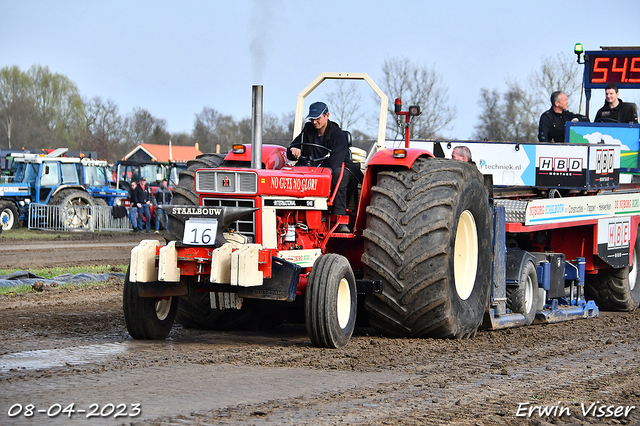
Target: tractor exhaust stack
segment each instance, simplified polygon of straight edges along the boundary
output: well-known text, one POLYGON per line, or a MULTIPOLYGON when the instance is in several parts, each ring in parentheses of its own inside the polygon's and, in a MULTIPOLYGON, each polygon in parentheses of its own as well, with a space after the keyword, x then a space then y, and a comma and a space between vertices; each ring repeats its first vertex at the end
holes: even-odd
POLYGON ((263 117, 263 86, 259 85, 254 85, 252 88, 252 117, 251 164, 251 169, 262 169, 262 139, 263 117))

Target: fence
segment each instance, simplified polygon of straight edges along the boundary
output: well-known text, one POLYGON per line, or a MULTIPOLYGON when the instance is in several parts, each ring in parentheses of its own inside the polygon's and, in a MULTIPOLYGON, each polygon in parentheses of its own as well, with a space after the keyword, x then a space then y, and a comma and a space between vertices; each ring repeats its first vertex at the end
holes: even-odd
POLYGON ((32 229, 63 232, 74 231, 83 231, 87 232, 104 231, 126 232, 131 230, 131 225, 127 217, 119 218, 114 218, 112 214, 112 207, 106 206, 67 206, 47 205, 32 203, 29 206, 28 228, 32 229))

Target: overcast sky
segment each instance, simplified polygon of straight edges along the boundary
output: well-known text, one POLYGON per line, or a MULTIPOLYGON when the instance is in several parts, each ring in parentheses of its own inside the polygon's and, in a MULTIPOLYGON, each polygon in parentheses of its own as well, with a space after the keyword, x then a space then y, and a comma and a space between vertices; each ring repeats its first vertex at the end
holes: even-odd
MULTIPOLYGON (((505 90, 505 78, 516 78, 524 83, 528 74, 539 68, 543 58, 573 51, 574 43, 581 42, 587 50, 599 50, 601 46, 640 46, 640 0, 594 1, 492 1, 336 1, 268 0, 150 1, 66 1, 0 0, 0 67, 16 65, 25 71, 34 64, 48 66, 51 72, 63 74, 77 84, 82 96, 114 100, 124 115, 138 106, 167 121, 169 132, 191 132, 195 117, 206 105, 240 120, 251 115, 251 85, 264 84, 264 112, 279 116, 294 111, 297 94, 322 72, 364 72, 380 84, 383 60, 403 56, 416 63, 435 67, 449 89, 449 105, 457 107, 457 117, 442 135, 452 138, 471 138, 479 111, 478 101, 481 88, 505 90)), ((594 91, 591 109, 592 117, 604 101, 602 91, 594 91)), ((640 94, 621 91, 621 99, 640 100, 640 94)), ((311 102, 322 96, 311 95, 311 102)), ((577 103, 569 108, 577 112, 577 103)))

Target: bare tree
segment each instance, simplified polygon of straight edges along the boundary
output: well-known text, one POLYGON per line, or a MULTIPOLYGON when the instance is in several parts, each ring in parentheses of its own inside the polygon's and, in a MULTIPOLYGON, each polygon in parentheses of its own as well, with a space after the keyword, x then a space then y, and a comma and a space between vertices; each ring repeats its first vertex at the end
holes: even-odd
POLYGON ((0 122, 5 134, 2 139, 7 141, 8 149, 12 148, 12 135, 14 123, 20 119, 20 104, 29 103, 28 96, 29 78, 27 74, 22 72, 17 66, 13 66, 0 69, 0 122))
POLYGON ((166 130, 166 120, 154 117, 148 110, 138 107, 125 118, 124 126, 126 130, 126 137, 128 142, 133 143, 134 146, 144 143, 169 144, 170 135, 166 130))
POLYGON ((96 151, 99 158, 103 158, 110 161, 114 161, 120 158, 134 146, 129 147, 121 144, 125 133, 124 120, 119 113, 119 107, 111 100, 104 101, 99 97, 95 97, 89 100, 84 100, 85 122, 85 130, 82 135, 78 138, 77 142, 79 150, 85 150, 96 151))
POLYGON ((475 126, 476 132, 474 137, 480 140, 503 140, 504 136, 504 125, 503 116, 500 103, 500 92, 496 89, 490 91, 484 88, 481 91, 481 98, 479 102, 482 112, 479 116, 480 123, 475 126))
POLYGON ((354 81, 348 82, 340 79, 337 83, 337 90, 330 92, 327 96, 327 103, 331 106, 330 110, 334 120, 343 130, 350 130, 366 115, 361 111, 362 95, 358 90, 358 86, 354 81))
MULTIPOLYGON (((408 58, 392 58, 385 61, 383 65, 383 85, 382 90, 388 95, 390 99, 401 98, 406 105, 420 105, 422 113, 419 117, 412 117, 411 137, 424 138, 431 138, 450 124, 456 114, 456 108, 448 106, 448 89, 444 84, 443 77, 432 68, 425 66, 413 64, 408 58)), ((404 132, 403 128, 396 123, 389 123, 386 128, 394 133, 396 139, 404 132)), ((390 117, 394 117, 392 100, 389 107, 390 117)))
POLYGON ((188 132, 177 132, 171 134, 171 141, 173 145, 180 146, 194 146, 196 142, 188 132))
POLYGON ((217 148, 223 152, 228 151, 231 147, 233 138, 235 123, 232 116, 222 114, 213 108, 208 107, 204 107, 201 113, 196 115, 193 132, 193 137, 198 144, 203 152, 217 152, 217 148))
POLYGON ((481 89, 481 98, 479 102, 482 112, 478 117, 481 122, 475 126, 476 131, 474 137, 481 140, 502 141, 512 141, 521 142, 534 141, 537 133, 537 126, 534 97, 524 89, 515 81, 507 81, 508 89, 502 96, 496 88, 492 91, 481 89))
POLYGON ((566 53, 560 53, 553 57, 549 57, 543 58, 540 69, 533 72, 529 77, 529 83, 541 113, 545 110, 549 108, 550 100, 550 95, 555 91, 563 91, 567 96, 571 103, 575 101, 575 97, 581 93, 582 81, 580 69, 573 55, 566 53))
POLYGON ((291 113, 282 115, 280 118, 272 114, 266 113, 263 117, 263 142, 288 146, 292 139, 291 137, 295 114, 292 111, 291 113))
POLYGON ((506 131, 505 137, 509 140, 520 142, 535 141, 537 137, 537 123, 539 115, 537 111, 538 104, 535 96, 524 88, 520 86, 516 80, 507 82, 508 89, 504 96, 504 115, 506 131))
POLYGON ((522 142, 533 141, 537 140, 537 132, 539 117, 549 106, 549 98, 551 93, 557 90, 562 90, 569 96, 579 93, 581 86, 579 71, 574 59, 569 55, 558 54, 555 58, 551 57, 543 59, 540 69, 531 73, 528 78, 530 87, 523 87, 515 80, 506 80, 507 90, 502 96, 496 88, 491 92, 486 89, 481 89, 481 98, 479 102, 482 109, 474 136, 479 139, 522 142))
POLYGON ((60 138, 70 141, 74 131, 82 130, 83 112, 83 103, 77 86, 67 77, 57 73, 53 73, 45 66, 33 65, 28 72, 31 82, 31 98, 35 101, 35 106, 41 115, 42 120, 46 122, 51 130, 60 138))
POLYGON ((65 76, 51 72, 45 67, 34 65, 27 72, 23 72, 16 66, 3 68, 0 72, 0 123, 2 123, 3 139, 7 141, 8 146, 14 145, 14 139, 29 148, 34 147, 45 148, 70 144, 73 140, 74 132, 82 132, 83 112, 83 104, 77 86, 65 76))

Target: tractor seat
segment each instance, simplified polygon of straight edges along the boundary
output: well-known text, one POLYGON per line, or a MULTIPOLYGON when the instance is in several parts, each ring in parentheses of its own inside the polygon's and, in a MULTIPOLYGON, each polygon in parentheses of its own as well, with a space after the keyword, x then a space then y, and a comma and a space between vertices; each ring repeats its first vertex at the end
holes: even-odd
POLYGON ((366 151, 360 148, 352 146, 352 136, 349 131, 343 130, 343 132, 345 135, 349 149, 349 154, 350 158, 354 163, 358 163, 362 172, 364 172, 367 155, 366 151))

